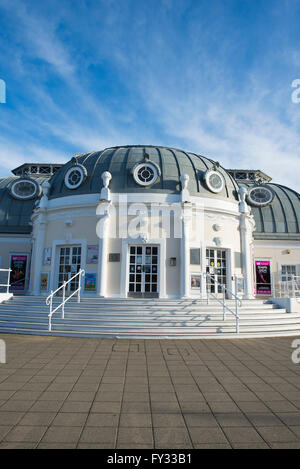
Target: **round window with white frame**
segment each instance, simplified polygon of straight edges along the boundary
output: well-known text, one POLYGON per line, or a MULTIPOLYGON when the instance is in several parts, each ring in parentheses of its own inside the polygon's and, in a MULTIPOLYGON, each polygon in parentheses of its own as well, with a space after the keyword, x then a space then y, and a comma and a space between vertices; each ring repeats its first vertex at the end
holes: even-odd
POLYGON ((269 205, 273 201, 274 195, 273 191, 270 189, 264 186, 258 185, 259 186, 255 186, 248 191, 247 200, 248 203, 253 206, 257 207, 261 207, 269 205))
POLYGON ((73 190, 78 188, 84 181, 87 175, 87 172, 85 167, 81 165, 77 165, 73 166, 68 169, 65 174, 64 181, 67 188, 73 190))
POLYGON ((23 178, 17 179, 19 180, 14 181, 10 188, 10 192, 12 196, 16 199, 23 200, 30 200, 39 197, 41 194, 41 188, 39 184, 35 181, 31 179, 23 178))
POLYGON ((205 174, 204 178, 205 180, 206 185, 209 190, 214 193, 218 193, 222 191, 224 187, 225 183, 224 179, 222 175, 219 171, 215 170, 208 170, 205 174))
POLYGON ((134 168, 133 173, 134 180, 140 185, 145 186, 149 186, 155 183, 159 175, 158 170, 154 164, 148 162, 144 162, 139 164, 134 168))

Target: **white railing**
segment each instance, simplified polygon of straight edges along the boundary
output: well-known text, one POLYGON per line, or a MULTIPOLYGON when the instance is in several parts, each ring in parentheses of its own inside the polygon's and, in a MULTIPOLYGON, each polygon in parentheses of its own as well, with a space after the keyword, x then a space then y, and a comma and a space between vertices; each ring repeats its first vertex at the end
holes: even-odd
POLYGON ((273 282, 273 289, 272 296, 282 298, 296 298, 299 303, 300 301, 300 276, 296 276, 291 274, 273 274, 272 278, 273 282), (282 279, 285 278, 285 280, 282 279))
POLYGON ((85 276, 85 272, 82 268, 78 272, 67 281, 64 281, 64 283, 54 291, 51 291, 51 294, 46 298, 46 303, 49 307, 49 325, 48 329, 51 333, 52 327, 52 315, 56 312, 62 307, 62 319, 64 319, 65 311, 65 305, 74 295, 78 294, 77 299, 78 304, 81 298, 81 278, 85 276), (66 296, 66 287, 69 283, 74 281, 78 276, 78 288, 71 293, 70 295, 66 296), (53 310, 53 297, 62 289, 62 302, 57 306, 53 310))
POLYGON ((239 319, 238 308, 242 306, 242 300, 238 297, 237 292, 237 279, 235 279, 235 288, 236 292, 234 293, 222 283, 218 282, 214 276, 205 272, 202 277, 205 278, 206 284, 206 294, 207 304, 209 304, 209 297, 211 296, 218 302, 222 305, 223 309, 223 321, 227 320, 226 319, 226 312, 230 313, 235 317, 236 321, 236 333, 239 334, 239 319), (209 285, 208 278, 211 282, 216 287, 220 286, 222 294, 222 298, 220 298, 215 294, 209 291, 209 285), (235 300, 235 308, 231 309, 226 303, 226 293, 235 300))
POLYGON ((8 274, 7 279, 7 283, 2 284, 1 282, 0 287, 4 287, 6 288, 6 292, 7 294, 9 293, 10 285, 10 277, 12 269, 0 269, 0 272, 7 272, 8 274))

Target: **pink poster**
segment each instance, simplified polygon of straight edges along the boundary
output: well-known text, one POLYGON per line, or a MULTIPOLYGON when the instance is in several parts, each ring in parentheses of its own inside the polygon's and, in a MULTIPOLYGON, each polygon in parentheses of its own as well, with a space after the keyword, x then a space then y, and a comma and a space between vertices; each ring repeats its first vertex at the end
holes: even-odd
POLYGON ((255 260, 256 282, 256 294, 259 295, 268 295, 268 296, 272 294, 271 287, 271 276, 270 261, 261 261, 257 260, 256 262, 255 260))

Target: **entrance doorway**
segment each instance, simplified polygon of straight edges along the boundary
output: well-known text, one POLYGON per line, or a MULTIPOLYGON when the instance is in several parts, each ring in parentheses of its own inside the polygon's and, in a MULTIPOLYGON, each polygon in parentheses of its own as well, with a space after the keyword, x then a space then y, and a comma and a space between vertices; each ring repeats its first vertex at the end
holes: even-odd
MULTIPOLYGON (((82 247, 78 246, 62 247, 61 246, 59 254, 59 264, 58 287, 63 286, 64 281, 68 281, 72 277, 80 270, 81 266, 81 248, 82 247)), ((79 276, 78 276, 66 285, 66 294, 70 293, 74 291, 78 288, 79 276)))
POLYGON ((220 249, 206 249, 206 273, 211 274, 207 278, 207 287, 209 292, 216 294, 222 294, 222 285, 226 285, 227 268, 226 255, 226 250, 220 249))
POLYGON ((158 273, 159 257, 159 247, 151 245, 131 245, 129 248, 129 287, 128 296, 133 297, 141 297, 150 298, 159 296, 158 278, 159 272, 158 273))

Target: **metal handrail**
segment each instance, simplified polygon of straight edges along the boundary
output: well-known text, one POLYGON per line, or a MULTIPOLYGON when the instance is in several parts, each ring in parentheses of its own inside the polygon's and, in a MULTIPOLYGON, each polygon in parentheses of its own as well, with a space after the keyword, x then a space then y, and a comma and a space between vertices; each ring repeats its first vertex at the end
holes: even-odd
POLYGON ((0 287, 6 287, 6 293, 9 294, 10 284, 10 278, 12 270, 12 269, 8 268, 10 269, 2 269, 1 267, 0 272, 8 272, 8 279, 6 284, 0 284, 0 287))
MULTIPOLYGON (((242 306, 242 301, 239 297, 223 284, 221 284, 217 279, 216 281, 215 277, 208 273, 203 273, 204 277, 209 278, 213 281, 215 285, 220 285, 222 292, 222 300, 213 293, 208 291, 208 282, 206 281, 207 304, 209 304, 209 294, 218 302, 223 306, 223 321, 227 320, 226 319, 226 310, 232 314, 236 319, 236 333, 239 334, 239 320, 240 318, 238 312, 238 308, 242 306), (235 310, 231 309, 226 303, 226 292, 234 297, 235 303, 235 310)), ((236 287, 236 281, 235 284, 236 287)))
POLYGON ((67 281, 63 281, 65 282, 53 292, 52 289, 50 295, 46 299, 46 305, 49 306, 49 314, 48 316, 49 320, 49 324, 48 329, 50 333, 52 330, 52 316, 58 309, 62 308, 62 319, 64 319, 65 309, 65 303, 71 299, 78 292, 77 301, 79 304, 81 297, 80 293, 81 291, 81 277, 85 277, 85 273, 84 269, 80 269, 78 272, 67 281), (78 288, 68 296, 65 295, 66 291, 66 285, 74 280, 77 276, 79 277, 78 284, 78 288), (53 309, 53 298, 56 293, 62 289, 63 290, 62 301, 57 307, 53 309))
POLYGON ((300 277, 293 274, 273 274, 272 278, 273 284, 274 295, 276 298, 277 294, 281 298, 295 298, 299 303, 300 299, 300 277), (287 280, 282 280, 283 277, 287 277, 287 280), (276 278, 278 279, 276 283, 276 278))
POLYGON ((297 303, 298 302, 300 301, 300 277, 292 275, 292 279, 293 285, 292 287, 293 291, 293 298, 296 298, 297 303), (296 289, 298 293, 298 297, 296 294, 296 289), (298 278, 299 280, 297 280, 298 278))

